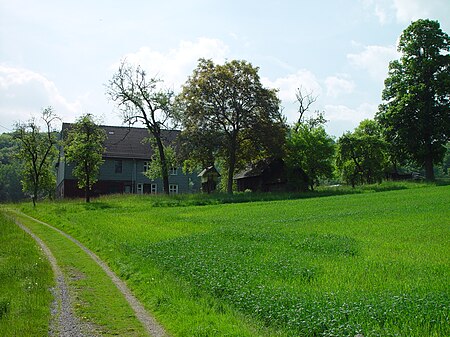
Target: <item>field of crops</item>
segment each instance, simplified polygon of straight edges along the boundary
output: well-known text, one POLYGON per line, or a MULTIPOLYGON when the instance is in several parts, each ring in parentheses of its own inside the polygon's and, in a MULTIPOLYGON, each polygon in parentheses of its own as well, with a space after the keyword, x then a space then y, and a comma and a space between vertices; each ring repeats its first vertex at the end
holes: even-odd
POLYGON ((98 199, 90 205, 77 201, 40 204, 34 212, 28 205, 22 206, 23 210, 68 232, 93 249, 121 275, 145 304, 175 336, 247 336, 262 335, 285 336, 353 336, 360 332, 365 336, 450 336, 450 186, 428 186, 410 189, 293 200, 193 206, 147 196, 112 197, 98 199))

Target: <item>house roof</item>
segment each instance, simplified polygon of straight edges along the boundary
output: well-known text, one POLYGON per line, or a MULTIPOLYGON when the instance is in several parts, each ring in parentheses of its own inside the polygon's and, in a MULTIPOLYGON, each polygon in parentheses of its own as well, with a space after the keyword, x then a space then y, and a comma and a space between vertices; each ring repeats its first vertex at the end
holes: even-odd
MULTIPOLYGON (((105 130, 107 138, 104 144, 106 149, 103 156, 107 158, 139 159, 150 159, 152 155, 152 150, 149 142, 144 140, 149 138, 149 132, 146 128, 142 128, 123 126, 108 126, 100 125, 101 128, 105 130)), ((180 131, 176 130, 162 130, 162 137, 163 141, 166 145, 174 143, 180 131)), ((72 124, 68 123, 63 123, 62 130, 63 134, 65 130, 70 129, 72 124)))
POLYGON ((257 162, 256 164, 248 166, 247 168, 235 174, 233 178, 234 179, 236 180, 245 178, 256 177, 261 176, 266 169, 274 162, 274 158, 267 158, 269 159, 264 159, 257 162))
POLYGON ((202 170, 198 175, 198 177, 202 177, 207 174, 209 173, 213 174, 217 174, 218 177, 222 176, 220 174, 215 167, 216 166, 210 166, 202 170))

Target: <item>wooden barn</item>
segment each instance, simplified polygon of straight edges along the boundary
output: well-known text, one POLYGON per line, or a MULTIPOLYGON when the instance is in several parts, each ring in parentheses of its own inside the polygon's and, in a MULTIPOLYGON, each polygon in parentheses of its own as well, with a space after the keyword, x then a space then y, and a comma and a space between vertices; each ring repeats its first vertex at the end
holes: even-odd
POLYGON ((308 178, 304 171, 300 168, 297 168, 289 170, 287 166, 282 159, 269 158, 260 161, 239 172, 234 176, 237 186, 237 190, 241 192, 247 190, 263 192, 302 191, 308 189, 308 178))

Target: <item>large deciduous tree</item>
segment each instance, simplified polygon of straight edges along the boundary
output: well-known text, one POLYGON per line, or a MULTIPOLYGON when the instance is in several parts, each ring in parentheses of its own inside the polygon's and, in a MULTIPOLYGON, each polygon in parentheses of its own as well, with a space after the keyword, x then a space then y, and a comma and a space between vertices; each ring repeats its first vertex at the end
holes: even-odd
POLYGON ((23 178, 22 183, 24 192, 30 193, 32 197, 33 206, 35 206, 39 195, 43 193, 48 193, 54 189, 55 181, 55 174, 53 165, 57 152, 56 146, 57 142, 56 134, 53 125, 55 121, 59 119, 54 113, 52 107, 43 109, 41 118, 45 126, 45 130, 42 131, 37 120, 33 118, 24 123, 20 122, 16 124, 14 134, 19 143, 18 157, 23 161, 23 178))
POLYGON ((104 150, 104 142, 106 138, 105 131, 96 124, 92 115, 86 114, 78 119, 70 128, 65 136, 64 147, 66 161, 74 163, 73 174, 78 180, 77 184, 80 189, 84 189, 86 202, 90 203, 91 189, 97 180, 100 167, 104 161, 102 157, 104 150))
POLYGON ((385 82, 385 88, 382 95, 384 102, 380 107, 376 118, 385 129, 387 138, 395 147, 403 149, 406 154, 425 169, 427 180, 434 180, 433 164, 442 161, 445 151, 445 144, 449 140, 450 126, 450 40, 448 35, 441 30, 438 22, 429 20, 419 20, 412 23, 402 34, 399 42, 398 49, 402 54, 400 59, 391 62, 389 68, 389 74, 385 82))
POLYGON ((137 122, 141 122, 145 125, 154 141, 154 151, 158 152, 164 190, 165 194, 169 194, 168 164, 166 159, 165 146, 165 140, 163 136, 162 130, 170 128, 173 116, 172 103, 173 91, 161 89, 160 85, 161 80, 154 78, 149 78, 144 70, 139 66, 133 66, 123 61, 107 86, 107 94, 117 105, 121 111, 124 122, 132 125, 137 122))
POLYGON ((382 180, 386 170, 387 162, 387 145, 382 135, 380 126, 374 120, 363 120, 353 133, 348 132, 339 138, 337 144, 337 153, 336 166, 341 173, 344 180, 351 184, 353 187, 357 184, 364 183, 374 183, 382 180))
POLYGON ((212 60, 200 59, 197 67, 184 86, 177 100, 179 104, 180 117, 186 134, 191 134, 202 151, 194 151, 198 160, 204 164, 214 158, 222 159, 228 171, 221 175, 227 176, 227 192, 232 193, 234 174, 240 163, 252 161, 264 156, 270 156, 277 150, 279 155, 285 135, 285 125, 279 107, 280 103, 275 90, 264 88, 260 81, 257 67, 253 67, 249 62, 235 60, 226 62, 222 65, 216 64, 212 60))

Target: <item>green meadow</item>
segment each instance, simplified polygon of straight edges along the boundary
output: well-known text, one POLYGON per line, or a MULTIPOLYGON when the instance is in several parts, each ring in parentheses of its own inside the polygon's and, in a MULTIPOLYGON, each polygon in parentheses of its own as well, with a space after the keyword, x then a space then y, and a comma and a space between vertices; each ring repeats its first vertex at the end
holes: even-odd
POLYGON ((450 336, 450 186, 419 185, 394 187, 381 185, 358 193, 319 192, 301 198, 273 196, 260 197, 241 195, 232 200, 220 197, 189 196, 173 198, 145 196, 116 196, 100 198, 88 205, 80 200, 40 203, 34 211, 29 204, 14 205, 26 213, 49 223, 74 236, 104 259, 130 287, 143 303, 174 336, 353 336, 359 333, 368 336, 450 336))
POLYGON ((48 332, 50 316, 50 307, 52 300, 50 289, 54 284, 52 269, 45 256, 32 238, 15 224, 0 213, 0 336, 45 336, 48 332))

